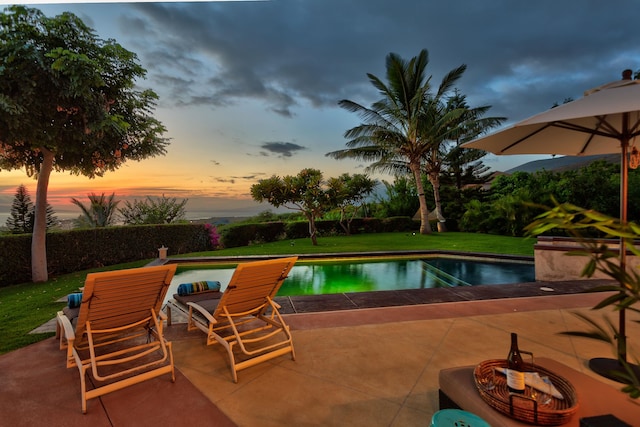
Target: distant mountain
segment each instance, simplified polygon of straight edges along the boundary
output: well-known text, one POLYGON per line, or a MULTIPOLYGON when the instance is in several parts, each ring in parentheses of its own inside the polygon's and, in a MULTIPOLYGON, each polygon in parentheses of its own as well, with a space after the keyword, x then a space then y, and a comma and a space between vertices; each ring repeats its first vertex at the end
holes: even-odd
POLYGON ((504 172, 507 174, 511 174, 517 172, 523 172, 532 173, 544 170, 548 171, 559 172, 577 169, 584 167, 597 160, 605 160, 615 164, 620 162, 620 154, 609 154, 607 155, 579 156, 565 156, 548 159, 538 160, 526 163, 511 169, 504 172))

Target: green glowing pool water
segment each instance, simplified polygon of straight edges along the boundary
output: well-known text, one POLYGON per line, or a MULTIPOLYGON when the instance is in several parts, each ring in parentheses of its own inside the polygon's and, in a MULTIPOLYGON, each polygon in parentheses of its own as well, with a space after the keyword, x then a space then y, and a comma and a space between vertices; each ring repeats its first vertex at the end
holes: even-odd
MULTIPOLYGON (((294 267, 280 289, 278 296, 315 295, 356 292, 431 288, 457 286, 494 285, 535 281, 534 263, 485 261, 445 258, 429 258, 427 259, 412 259, 344 261, 340 260, 298 263, 294 267)), ((178 271, 172 282, 168 295, 175 294, 178 284, 204 280, 217 280, 221 282, 223 291, 233 274, 234 268, 206 268, 202 269, 178 271)))

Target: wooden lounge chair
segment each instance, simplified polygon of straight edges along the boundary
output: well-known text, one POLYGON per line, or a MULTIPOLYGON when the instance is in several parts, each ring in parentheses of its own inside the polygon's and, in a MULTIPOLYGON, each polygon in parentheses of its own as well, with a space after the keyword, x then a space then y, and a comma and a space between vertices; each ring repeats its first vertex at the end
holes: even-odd
POLYGON ((66 350, 67 368, 75 366, 79 369, 81 385, 82 413, 86 413, 88 400, 167 373, 171 374, 171 381, 175 381, 174 364, 171 345, 163 336, 163 322, 165 315, 161 311, 163 301, 178 265, 171 265, 147 267, 88 274, 85 281, 81 303, 78 309, 57 312, 57 333, 60 339, 60 348, 66 350), (87 376, 89 370, 92 376, 95 388, 87 389, 87 376))
POLYGON ((218 343, 222 345, 227 352, 234 383, 238 381, 237 371, 247 368, 268 360, 290 353, 294 361, 295 355, 291 333, 278 310, 280 307, 273 299, 296 261, 297 256, 279 259, 242 263, 238 265, 226 289, 218 299, 209 300, 207 305, 200 302, 188 302, 188 330, 200 329, 207 334, 207 345, 218 343), (233 352, 236 345, 239 350, 238 355, 233 352))

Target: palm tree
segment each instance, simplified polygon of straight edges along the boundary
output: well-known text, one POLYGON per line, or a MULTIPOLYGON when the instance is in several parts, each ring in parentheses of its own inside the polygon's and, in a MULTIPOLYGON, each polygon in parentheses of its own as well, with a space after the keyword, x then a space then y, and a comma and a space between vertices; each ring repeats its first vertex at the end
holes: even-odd
MULTIPOLYGON (((428 62, 428 52, 424 48, 418 55, 407 62, 395 53, 390 53, 386 59, 386 70, 387 84, 373 74, 367 74, 370 81, 383 97, 369 108, 345 99, 339 102, 340 106, 361 116, 365 122, 345 132, 345 137, 349 139, 346 149, 327 153, 327 156, 338 159, 352 158, 374 162, 367 167, 367 171, 383 171, 398 175, 408 171, 412 174, 418 194, 421 220, 420 234, 431 234, 431 229, 428 219, 428 208, 421 178, 423 159, 427 158, 430 148, 421 137, 424 133, 425 106, 435 98, 431 94, 430 76, 426 79, 425 72, 428 62)), ((462 66, 451 71, 443 80, 438 91, 437 98, 446 92, 462 73, 466 67, 462 66)))
POLYGON ((71 202, 76 205, 82 210, 82 215, 77 219, 77 224, 82 227, 90 227, 95 228, 108 226, 114 223, 118 205, 120 201, 115 201, 115 193, 106 198, 104 192, 99 196, 92 192, 88 197, 90 202, 89 206, 86 206, 76 198, 72 198, 71 202))
POLYGON ((467 67, 463 66, 447 74, 437 94, 424 105, 423 118, 420 122, 420 142, 427 147, 424 163, 426 175, 433 188, 436 217, 438 221, 438 232, 446 231, 445 219, 443 215, 440 196, 440 178, 445 164, 449 159, 449 152, 464 142, 469 141, 490 129, 502 123, 506 119, 501 117, 482 117, 491 107, 485 106, 470 108, 466 102, 466 96, 462 95, 455 89, 453 96, 447 97, 449 89, 462 75, 467 67))

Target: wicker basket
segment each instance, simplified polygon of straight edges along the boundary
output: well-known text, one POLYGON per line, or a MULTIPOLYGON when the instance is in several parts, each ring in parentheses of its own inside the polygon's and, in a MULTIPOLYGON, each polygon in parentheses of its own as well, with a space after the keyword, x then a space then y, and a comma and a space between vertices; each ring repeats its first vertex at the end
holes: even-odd
POLYGON ((507 368, 507 360, 496 359, 482 362, 474 369, 474 380, 483 400, 495 409, 517 420, 537 425, 559 425, 567 423, 578 410, 578 401, 575 390, 567 380, 540 366, 525 362, 524 367, 525 371, 537 372, 541 375, 546 375, 564 398, 560 399, 553 397, 550 403, 540 404, 527 393, 523 395, 513 394, 508 391, 505 376, 497 372, 493 375, 494 369, 507 368), (486 384, 492 374, 495 386, 492 390, 488 390, 486 384))

